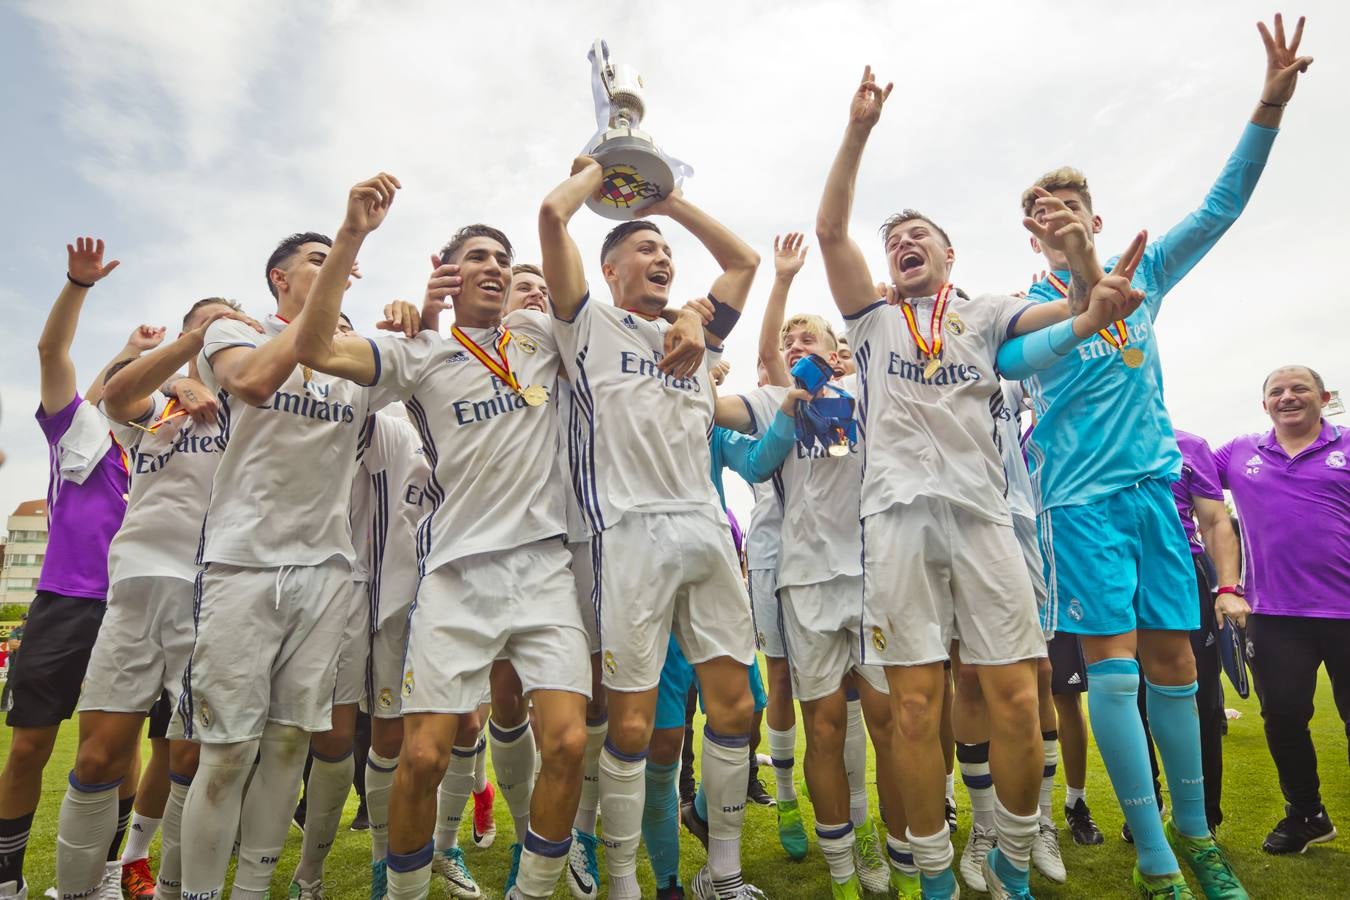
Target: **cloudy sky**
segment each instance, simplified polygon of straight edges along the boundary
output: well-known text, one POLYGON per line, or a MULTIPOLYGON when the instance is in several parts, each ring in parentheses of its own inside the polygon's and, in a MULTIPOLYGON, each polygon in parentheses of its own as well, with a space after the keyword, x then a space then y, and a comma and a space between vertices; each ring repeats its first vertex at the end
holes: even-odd
MULTIPOLYGON (((585 52, 596 35, 643 74, 649 93, 648 131, 697 170, 686 193, 769 256, 774 233, 811 227, 821 187, 864 63, 897 85, 864 160, 853 226, 878 272, 884 271, 874 228, 887 214, 906 205, 927 211, 951 233, 959 256, 954 279, 971 292, 1018 290, 1040 266, 1020 226, 1019 193, 1041 172, 1066 162, 1087 171, 1105 228, 1102 253, 1116 252, 1139 226, 1160 234, 1197 205, 1233 147, 1259 95, 1265 60, 1255 22, 1275 9, 1245 0, 1182 3, 914 2, 685 2, 676 19, 659 3, 458 4, 441 2, 291 4, 252 0, 212 4, 41 1, 0 6, 0 83, 8 137, 0 145, 11 212, 0 218, 0 385, 2 391, 0 515, 45 492, 45 450, 32 416, 39 397, 35 340, 64 276, 64 245, 79 233, 101 236, 122 265, 88 300, 74 352, 82 379, 90 379, 139 322, 174 326, 192 300, 213 294, 236 298, 257 315, 272 309, 262 267, 277 239, 295 230, 335 230, 349 185, 382 169, 398 174, 405 187, 386 225, 368 241, 348 304, 359 326, 391 298, 419 299, 432 253, 459 225, 482 220, 505 228, 525 261, 537 259, 536 209, 594 128, 585 52)), ((1350 393, 1349 296, 1341 276, 1350 195, 1345 168, 1350 6, 1319 0, 1285 14, 1309 16, 1303 51, 1317 58, 1291 103, 1265 175, 1243 219, 1165 303, 1159 334, 1174 421, 1215 441, 1269 426, 1258 404, 1261 377, 1278 363, 1309 363, 1350 393)), ((732 389, 753 387, 754 331, 772 273, 766 261, 731 349, 732 389)), ((672 230, 681 299, 705 292, 715 272, 707 254, 677 227, 672 230)), ((815 252, 794 288, 790 306, 836 316, 815 252)), ((574 228, 592 265, 607 223, 583 210, 574 228)), ((732 504, 743 512, 748 494, 737 488, 732 504)))

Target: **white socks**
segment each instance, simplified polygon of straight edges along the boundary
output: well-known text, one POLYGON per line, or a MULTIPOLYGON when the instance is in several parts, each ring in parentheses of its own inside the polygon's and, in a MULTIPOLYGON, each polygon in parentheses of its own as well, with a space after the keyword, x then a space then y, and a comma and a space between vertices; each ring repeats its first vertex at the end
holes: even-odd
POLYGON ((386 900, 425 900, 429 892, 432 870, 433 846, 428 842, 423 848, 412 853, 406 854, 389 853, 387 857, 387 875, 386 900))
POLYGON ((821 850, 826 860, 831 878, 835 883, 842 884, 850 880, 856 871, 853 855, 855 835, 852 823, 847 821, 841 825, 828 825, 816 822, 816 834, 821 850))
POLYGON ((1000 852, 1015 866, 1023 870, 1029 870, 1032 845, 1039 832, 1040 822, 1039 811, 1026 816, 1019 816, 1008 811, 1001 802, 996 802, 994 814, 1000 852))
POLYGON ((473 788, 476 757, 475 746, 465 747, 452 747, 450 759, 438 790, 436 825, 434 835, 434 849, 438 853, 457 846, 458 833, 466 806, 473 788))
POLYGON ((381 756, 372 749, 368 754, 366 766, 366 803, 370 825, 372 861, 377 862, 386 858, 388 843, 389 802, 398 759, 389 759, 381 756))
POLYGON ((107 784, 85 785, 78 781, 72 770, 68 779, 68 788, 60 809, 56 853, 56 871, 58 892, 65 897, 91 896, 102 880, 109 846, 117 830, 118 818, 118 791, 121 780, 107 784))
POLYGON ((181 845, 181 831, 184 805, 192 779, 186 776, 181 776, 170 771, 170 788, 162 822, 163 833, 159 868, 157 875, 156 897, 160 900, 180 900, 182 888, 181 845))
POLYGON ((721 735, 705 725, 703 745, 703 786, 707 804, 709 833, 708 870, 720 894, 739 884, 741 877, 740 850, 742 826, 744 821, 749 768, 749 735, 721 735))
POLYGON ((547 840, 528 830, 522 840, 522 851, 515 889, 527 900, 547 900, 552 897, 558 881, 567 862, 572 839, 570 835, 562 841, 555 842, 547 840))
POLYGON ((598 722, 588 722, 586 726, 587 734, 583 760, 583 780, 577 812, 573 822, 575 830, 594 836, 596 829, 596 821, 599 798, 599 762, 608 727, 607 719, 603 719, 598 722))
POLYGON ((786 730, 777 731, 770 727, 766 728, 769 754, 772 761, 775 778, 776 798, 778 802, 796 800, 796 787, 794 779, 794 770, 797 729, 795 723, 786 730))
MULTIPOLYGON (((233 889, 265 894, 269 889, 273 873, 285 843, 301 786, 305 761, 309 752, 309 734, 296 727, 269 722, 265 727, 261 741, 261 757, 244 796, 240 826, 241 839, 233 889)), ((183 839, 186 889, 186 860, 191 841, 185 832, 183 839)), ((200 773, 194 780, 192 791, 196 792, 203 783, 200 773)), ((317 806, 310 806, 310 810, 317 813, 317 806)))
POLYGON ((327 759, 315 753, 306 789, 306 816, 301 857, 295 873, 295 880, 310 882, 322 879, 324 863, 336 837, 346 800, 351 790, 354 772, 354 759, 352 750, 339 759, 327 759))
POLYGON ((973 744, 958 743, 956 753, 962 779, 970 798, 973 824, 985 830, 992 830, 994 826, 994 791, 989 762, 989 746, 988 742, 973 744))
POLYGON ((523 723, 510 727, 499 727, 495 721, 489 720, 489 737, 493 764, 498 783, 514 821, 516 840, 522 843, 528 830, 530 805, 536 764, 535 739, 527 716, 523 723))
POLYGON ((850 819, 855 828, 864 824, 868 817, 868 798, 866 781, 867 737, 860 699, 849 699, 846 705, 846 728, 844 750, 844 762, 850 793, 850 819))
POLYGON ((1065 807, 1071 807, 1075 806, 1077 801, 1081 799, 1085 801, 1086 795, 1086 788, 1074 788, 1066 786, 1065 807))
POLYGON ((161 825, 161 819, 145 816, 134 812, 127 834, 126 844, 121 860, 124 865, 129 864, 138 860, 148 858, 150 846, 154 837, 161 825))
MULTIPOLYGON (((637 856, 645 798, 645 752, 632 756, 620 753, 606 741, 601 752, 599 762, 599 804, 604 825, 603 834, 607 867, 610 881, 609 895, 612 900, 638 900, 640 892, 636 877, 637 856)), ((743 789, 748 775, 742 778, 743 789)))
POLYGON ((1044 762, 1043 775, 1039 799, 1039 812, 1041 820, 1048 824, 1053 824, 1053 818, 1051 809, 1053 800, 1053 793, 1058 761, 1058 741, 1056 732, 1043 733, 1043 752, 1044 762))
MULTIPOLYGON (((201 746, 199 767, 185 798, 181 828, 182 893, 198 897, 222 897, 226 871, 238 827, 243 790, 259 748, 260 741, 254 740, 231 744, 205 744, 201 746)), ((283 814, 283 822, 288 825, 296 794, 291 792, 290 807, 283 814)))
POLYGON ((907 836, 915 864, 922 874, 936 876, 950 868, 954 855, 949 831, 945 824, 937 833, 926 836, 916 836, 907 830, 907 836))

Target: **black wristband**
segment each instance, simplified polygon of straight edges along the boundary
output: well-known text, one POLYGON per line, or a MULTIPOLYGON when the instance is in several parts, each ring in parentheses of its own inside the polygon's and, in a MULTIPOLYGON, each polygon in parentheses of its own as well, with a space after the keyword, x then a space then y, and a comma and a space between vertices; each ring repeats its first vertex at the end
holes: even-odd
POLYGON ((1260 98, 1259 103, 1262 107, 1269 108, 1283 109, 1288 104, 1284 103, 1273 103, 1260 98))
POLYGON ((86 289, 91 289, 94 285, 94 283, 86 283, 75 279, 68 271, 67 276, 69 282, 74 285, 86 289))

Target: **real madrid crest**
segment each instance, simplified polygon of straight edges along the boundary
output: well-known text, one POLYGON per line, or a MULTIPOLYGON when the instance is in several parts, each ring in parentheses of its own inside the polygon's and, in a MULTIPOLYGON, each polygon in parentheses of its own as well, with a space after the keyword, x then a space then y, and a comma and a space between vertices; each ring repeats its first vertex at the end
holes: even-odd
POLYGON ((381 688, 378 698, 378 703, 381 708, 386 710, 392 708, 393 702, 392 691, 388 688, 381 688))
POLYGON ((514 341, 519 348, 524 352, 531 355, 537 352, 539 346, 532 339, 516 332, 512 332, 514 341))
POLYGON ((612 652, 607 650, 604 654, 603 661, 603 665, 606 672, 611 675, 615 674, 617 667, 617 663, 612 652))
POLYGON ((198 716, 203 727, 209 727, 212 721, 212 717, 210 708, 207 702, 204 698, 199 697, 197 702, 198 710, 198 716))
POLYGON ((887 640, 884 632, 878 626, 873 626, 871 635, 874 648, 879 651, 884 651, 887 646, 887 640))
POLYGON ((402 689, 402 695, 405 699, 411 697, 415 687, 415 683, 413 670, 410 667, 406 672, 403 680, 402 689))
POLYGON ((954 336, 960 336, 964 334, 966 327, 963 322, 955 312, 950 313, 946 321, 946 328, 949 333, 954 336))

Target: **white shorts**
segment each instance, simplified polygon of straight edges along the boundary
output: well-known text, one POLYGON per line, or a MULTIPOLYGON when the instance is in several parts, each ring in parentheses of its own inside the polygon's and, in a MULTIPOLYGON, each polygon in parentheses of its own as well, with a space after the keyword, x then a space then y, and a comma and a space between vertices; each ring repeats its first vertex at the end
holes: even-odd
POLYGON ((407 645, 409 611, 401 615, 394 615, 386 619, 370 637, 370 681, 366 703, 366 709, 371 716, 378 718, 399 718, 402 712, 401 693, 407 645))
POLYGON ((770 658, 784 658, 786 654, 777 588, 777 569, 750 569, 749 574, 749 592, 757 649, 770 658))
POLYGON ((963 662, 979 665, 998 665, 1047 655, 1028 570, 1011 523, 997 523, 941 499, 922 497, 863 518, 864 580, 861 645, 863 662, 884 665, 921 665, 947 660, 950 641, 960 639, 963 662))
POLYGON ((348 602, 348 616, 342 644, 339 652, 333 703, 337 705, 358 703, 366 697, 370 640, 370 606, 369 583, 362 581, 351 581, 348 602))
POLYGON ((122 579, 110 585, 106 610, 86 671, 79 710, 146 713, 165 690, 174 703, 182 690, 182 679, 194 642, 193 610, 194 582, 175 577, 135 577, 122 579))
POLYGON ((550 538, 508 550, 479 554, 454 560, 427 573, 421 581, 410 620, 407 653, 401 688, 403 713, 466 713, 474 711, 487 694, 492 663, 498 658, 510 661, 519 675, 525 695, 537 690, 562 690, 590 696, 591 672, 587 640, 575 594, 575 583, 568 568, 572 557, 560 541, 550 538))
POLYGON ((599 625, 597 620, 594 595, 595 575, 595 565, 593 543, 588 540, 583 542, 570 543, 566 545, 571 554, 570 569, 575 582, 579 612, 588 637, 590 653, 594 655, 600 653, 599 625))
POLYGON ((1055 635, 1056 627, 1052 610, 1048 603, 1048 591, 1039 544, 1037 523, 1035 519, 1014 515, 1013 520, 1014 531, 1021 550, 1031 583, 1043 635, 1047 641, 1055 635))
POLYGON ((823 583, 790 586, 780 589, 780 604, 787 657, 793 682, 793 696, 803 703, 826 697, 839 689, 845 674, 854 670, 874 689, 883 694, 889 693, 885 673, 877 665, 862 665, 859 634, 862 586, 862 576, 842 575, 823 583))
POLYGON ((672 632, 691 666, 719 657, 730 657, 748 666, 754 658, 754 630, 749 601, 729 528, 707 513, 694 511, 669 513, 626 513, 617 523, 593 538, 598 568, 597 609, 601 626, 603 681, 608 689, 635 692, 657 688, 670 636, 672 632))
POLYGON ((259 738, 267 721, 295 726, 311 733, 330 729, 337 661, 349 619, 351 568, 345 560, 335 557, 319 565, 272 568, 247 568, 218 563, 208 564, 198 576, 196 638, 179 703, 186 737, 204 743, 232 743, 259 738))

